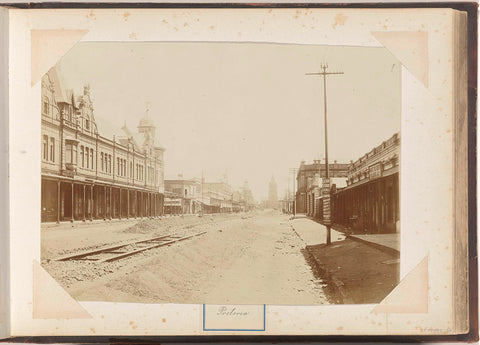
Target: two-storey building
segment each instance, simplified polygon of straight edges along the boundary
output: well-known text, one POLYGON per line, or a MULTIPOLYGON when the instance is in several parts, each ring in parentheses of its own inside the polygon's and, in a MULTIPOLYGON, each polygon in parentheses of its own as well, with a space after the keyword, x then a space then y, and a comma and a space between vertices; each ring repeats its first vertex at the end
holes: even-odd
POLYGON ((86 84, 82 95, 75 95, 73 90, 67 88, 57 70, 53 68, 42 78, 41 93, 42 100, 41 115, 41 134, 42 138, 41 169, 42 176, 41 199, 41 214, 42 222, 55 221, 65 221, 141 217, 153 217, 162 215, 164 194, 164 148, 155 144, 155 126, 148 113, 140 120, 137 133, 132 133, 125 125, 121 128, 117 128, 104 121, 97 121, 90 93, 90 87, 86 84))
POLYGON ((203 182, 203 199, 208 209, 212 212, 217 212, 224 213, 233 211, 233 195, 234 189, 225 181, 219 182, 203 182))
POLYGON ((350 229, 355 232, 366 233, 390 233, 399 231, 400 210, 399 205, 399 173, 400 151, 400 133, 395 134, 371 150, 355 161, 351 163, 348 169, 347 187, 332 195, 333 219, 335 223, 350 229))
MULTIPOLYGON (((318 201, 321 196, 322 179, 326 178, 326 164, 321 162, 320 160, 314 160, 313 164, 305 164, 305 161, 302 161, 297 173, 296 209, 296 213, 304 213, 310 216, 315 216, 318 209, 318 201)), ((334 184, 335 179, 346 179, 348 171, 349 164, 338 163, 335 160, 334 163, 329 163, 329 177, 334 184)))
POLYGON ((176 214, 174 213, 187 214, 191 214, 200 213, 202 209, 202 184, 200 179, 196 178, 184 178, 181 174, 174 178, 165 180, 165 190, 168 194, 168 208, 166 209, 167 213, 176 214))

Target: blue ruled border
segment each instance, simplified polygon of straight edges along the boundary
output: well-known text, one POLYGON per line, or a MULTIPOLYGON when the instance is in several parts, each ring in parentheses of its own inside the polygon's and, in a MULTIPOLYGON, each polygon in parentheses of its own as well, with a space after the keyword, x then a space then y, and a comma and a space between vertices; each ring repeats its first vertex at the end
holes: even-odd
POLYGON ((216 329, 209 329, 205 328, 205 323, 206 315, 205 308, 205 304, 203 304, 203 331, 265 331, 266 325, 266 306, 264 303, 263 308, 263 328, 261 329, 224 329, 220 328, 216 329))

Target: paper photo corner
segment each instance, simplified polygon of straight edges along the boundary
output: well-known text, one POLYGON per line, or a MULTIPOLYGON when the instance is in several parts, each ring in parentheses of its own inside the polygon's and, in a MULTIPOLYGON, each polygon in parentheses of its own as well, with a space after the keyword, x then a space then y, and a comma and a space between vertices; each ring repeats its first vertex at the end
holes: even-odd
POLYGON ((55 279, 51 277, 49 273, 44 270, 38 262, 34 259, 33 264, 33 319, 87 319, 92 317, 82 306, 61 287, 55 279))
POLYGON ((63 56, 79 41, 88 33, 88 30, 31 30, 31 86, 34 86, 50 68, 54 66, 58 61, 63 56))
POLYGON ((429 80, 428 75, 428 33, 420 31, 416 32, 404 31, 388 31, 384 32, 370 32, 374 37, 378 41, 396 57, 406 69, 428 88, 428 84, 429 80))
POLYGON ((428 290, 429 286, 428 271, 428 256, 425 256, 416 267, 411 270, 389 294, 379 304, 375 306, 371 313, 380 314, 407 313, 428 313, 428 290))

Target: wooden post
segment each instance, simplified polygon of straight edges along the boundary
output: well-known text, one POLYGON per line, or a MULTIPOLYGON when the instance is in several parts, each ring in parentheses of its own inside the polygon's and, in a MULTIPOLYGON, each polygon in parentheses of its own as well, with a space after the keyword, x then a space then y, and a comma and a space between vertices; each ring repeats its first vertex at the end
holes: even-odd
POLYGON ((129 219, 130 213, 130 201, 129 199, 130 191, 127 187, 127 219, 129 219))
POLYGON ((93 221, 93 185, 94 184, 90 185, 90 198, 91 196, 90 205, 90 221, 93 221))
POLYGON ((74 184, 72 181, 71 187, 72 185, 71 192, 71 222, 75 221, 74 220, 74 184))
POLYGON ((136 220, 137 216, 138 209, 137 196, 137 192, 135 189, 134 194, 135 198, 134 199, 134 210, 135 208, 134 217, 136 220))
POLYGON ((107 191, 106 193, 107 187, 105 186, 103 186, 104 190, 104 207, 103 214, 104 220, 106 220, 107 214, 107 191))
POLYGON ((119 219, 121 219, 122 215, 122 201, 121 203, 122 197, 122 190, 123 189, 119 188, 119 219))
POLYGON ((86 201, 86 186, 87 185, 83 184, 83 201, 82 199, 83 203, 83 221, 87 220, 86 219, 85 215, 86 201))
POLYGON ((109 197, 110 195, 109 202, 109 210, 110 208, 109 217, 110 221, 112 218, 112 187, 110 187, 109 190, 109 197))
POLYGON ((60 221, 60 210, 61 206, 60 195, 60 180, 58 180, 57 183, 57 219, 56 223, 58 224, 60 221))
POLYGON ((99 216, 99 195, 98 188, 97 186, 96 193, 94 193, 96 197, 97 202, 96 203, 96 217, 98 220, 99 216))

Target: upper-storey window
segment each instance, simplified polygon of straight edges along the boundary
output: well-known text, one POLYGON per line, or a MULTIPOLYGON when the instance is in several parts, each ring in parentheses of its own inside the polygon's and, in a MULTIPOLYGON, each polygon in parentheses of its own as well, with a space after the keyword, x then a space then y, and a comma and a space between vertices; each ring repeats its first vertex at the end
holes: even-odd
POLYGON ((42 113, 45 115, 49 115, 49 108, 50 108, 49 104, 49 100, 46 96, 44 99, 42 113))
POLYGON ((84 155, 85 149, 83 145, 80 147, 81 163, 81 167, 83 168, 85 164, 84 155))
POLYGON ((50 140, 50 160, 51 162, 55 162, 55 138, 51 137, 50 140))
POLYGON ((89 119, 86 119, 85 124, 86 130, 90 130, 90 123, 89 119))
POLYGON ((74 142, 67 140, 66 141, 66 153, 65 157, 66 159, 66 163, 69 164, 76 165, 77 163, 77 146, 74 142))
POLYGON ((48 137, 49 136, 45 135, 43 137, 43 150, 42 159, 44 160, 48 160, 48 137))
POLYGON ((43 147, 42 154, 42 160, 45 161, 55 162, 55 138, 53 137, 48 137, 47 135, 43 135, 43 144, 42 149, 43 147))
POLYGON ((137 180, 142 181, 144 180, 144 166, 140 164, 137 164, 136 166, 137 180))

